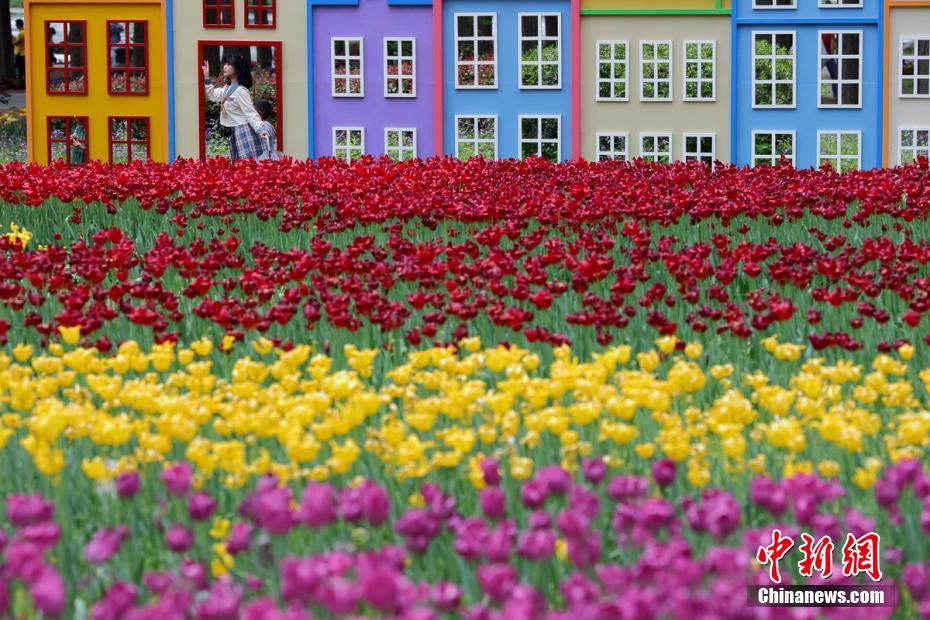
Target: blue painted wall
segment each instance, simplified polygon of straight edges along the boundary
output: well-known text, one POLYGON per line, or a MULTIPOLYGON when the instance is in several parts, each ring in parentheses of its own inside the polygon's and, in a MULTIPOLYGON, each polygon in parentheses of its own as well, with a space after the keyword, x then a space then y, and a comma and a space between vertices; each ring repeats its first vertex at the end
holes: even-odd
POLYGON ((871 18, 878 19, 882 11, 881 0, 864 0, 861 7, 824 8, 819 6, 819 0, 795 0, 796 8, 777 8, 753 9, 753 0, 733 0, 733 17, 738 18, 745 18, 775 20, 802 19, 866 19, 871 18))
POLYGON ((737 165, 751 164, 752 148, 752 131, 757 130, 795 130, 795 166, 800 167, 817 167, 817 132, 823 130, 861 131, 862 167, 866 169, 881 165, 882 135, 882 100, 883 52, 881 20, 882 8, 880 0, 865 0, 863 8, 820 8, 817 0, 797 0, 798 9, 752 9, 752 0, 738 0, 734 5, 735 56, 733 117, 734 157, 737 165), (796 65, 795 108, 753 109, 752 70, 753 35, 754 31, 794 31, 796 35, 796 65), (820 37, 821 30, 847 31, 863 31, 861 108, 818 108, 819 92, 818 88, 820 37))
POLYGON ((512 2, 495 2, 491 0, 450 0, 443 3, 443 40, 444 108, 443 113, 444 147, 447 154, 455 155, 455 116, 461 114, 496 114, 498 118, 498 154, 500 158, 519 158, 518 139, 518 115, 561 115, 561 156, 563 160, 572 159, 570 102, 571 84, 571 24, 570 3, 563 0, 543 0, 512 2), (561 13, 561 88, 549 90, 523 90, 519 89, 519 48, 518 15, 522 13, 561 13), (493 90, 455 89, 455 34, 454 13, 497 13, 497 88, 493 90))

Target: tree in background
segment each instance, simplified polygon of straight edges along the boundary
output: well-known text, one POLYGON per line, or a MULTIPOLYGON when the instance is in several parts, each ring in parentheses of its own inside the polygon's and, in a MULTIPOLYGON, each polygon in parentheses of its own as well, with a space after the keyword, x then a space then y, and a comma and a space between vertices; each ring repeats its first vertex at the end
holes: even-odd
POLYGON ((0 0, 0 84, 5 85, 15 78, 15 67, 13 49, 13 41, 11 25, 11 21, 10 0, 0 0))

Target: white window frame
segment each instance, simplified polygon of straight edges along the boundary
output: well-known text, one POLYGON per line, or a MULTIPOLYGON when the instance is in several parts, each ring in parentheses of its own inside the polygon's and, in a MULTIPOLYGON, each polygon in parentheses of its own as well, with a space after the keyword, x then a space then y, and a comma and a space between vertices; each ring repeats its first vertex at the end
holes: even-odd
POLYGON ((347 126, 334 126, 332 129, 332 151, 333 157, 350 163, 354 161, 351 157, 351 136, 352 132, 360 132, 361 136, 361 156, 366 155, 365 142, 365 128, 358 126, 349 127, 347 126), (337 146, 336 141, 336 133, 339 131, 346 131, 346 147, 337 146), (337 149, 345 148, 346 152, 345 158, 337 155, 337 149))
POLYGON ((595 138, 595 161, 607 161, 611 160, 618 161, 629 161, 629 154, 630 148, 628 132, 597 132, 595 138), (600 140, 605 137, 611 139, 611 145, 609 151, 602 151, 600 147, 600 140), (623 138, 624 142, 624 149, 619 151, 614 150, 613 142, 615 138, 623 138), (607 155, 609 159, 602 160, 600 155, 607 155), (621 155, 622 157, 618 159, 615 155, 621 155))
POLYGON ((360 98, 364 97, 365 84, 364 75, 364 38, 361 36, 332 36, 330 45, 331 59, 330 67, 331 71, 331 93, 333 97, 360 98), (356 78, 348 73, 350 60, 357 59, 359 60, 359 74, 358 79, 360 83, 359 89, 359 93, 351 93, 350 81, 356 78), (345 42, 346 52, 345 56, 338 56, 338 58, 344 60, 346 73, 343 75, 337 75, 336 70, 336 64, 337 58, 335 47, 337 41, 345 42), (346 93, 336 93, 336 82, 337 78, 342 78, 346 80, 346 93), (359 41, 359 53, 358 57, 354 56, 349 53, 350 41, 359 41))
POLYGON ((791 5, 786 5, 776 6, 775 4, 779 0, 772 0, 773 4, 772 6, 758 4, 759 0, 753 0, 752 5, 753 10, 788 10, 797 9, 796 0, 791 0, 791 5))
POLYGON ((909 151, 913 155, 912 162, 916 160, 918 156, 922 154, 920 151, 925 150, 928 158, 930 158, 930 125, 921 127, 915 126, 900 126, 897 131, 898 165, 904 165, 903 158, 905 150, 909 151), (913 141, 914 145, 911 147, 906 147, 902 146, 902 134, 905 132, 913 132, 913 141), (928 144, 924 147, 917 147, 917 132, 922 132, 925 131, 928 133, 928 144))
MULTIPOLYGON (((898 95, 900 98, 917 99, 925 99, 930 98, 930 86, 927 94, 918 94, 917 82, 920 78, 918 71, 918 62, 922 57, 918 54, 919 44, 920 40, 925 40, 930 41, 930 34, 922 35, 901 35, 899 43, 899 54, 897 63, 898 77, 898 95), (903 90, 903 82, 906 79, 903 72, 903 63, 905 59, 904 50, 904 42, 907 40, 914 40, 914 56, 907 56, 913 59, 914 65, 914 74, 911 78, 914 82, 914 94, 905 94, 903 90)), ((930 72, 924 78, 930 80, 930 72)))
POLYGON ((527 142, 536 144, 537 148, 537 154, 541 157, 542 148, 544 144, 553 142, 552 139, 542 139, 542 121, 546 119, 556 119, 558 133, 555 142, 557 149, 557 154, 556 163, 561 162, 562 158, 561 150, 562 134, 561 115, 544 115, 528 114, 528 115, 518 115, 517 132, 517 146, 519 159, 525 159, 523 153, 523 145, 527 142), (534 119, 537 121, 538 137, 534 139, 524 139, 522 132, 524 119, 534 119))
POLYGON ((417 94, 416 37, 384 37, 383 41, 384 65, 384 96, 387 98, 415 98, 417 94), (388 71, 389 61, 393 60, 397 62, 399 72, 404 60, 411 60, 412 72, 410 76, 401 76, 398 72, 398 76, 391 76, 388 71), (398 54, 395 56, 389 56, 388 49, 388 44, 392 41, 396 41, 398 45, 398 54), (388 83, 390 79, 398 79, 398 93, 389 93, 388 83), (412 43, 412 52, 411 56, 405 56, 402 52, 402 45, 406 42, 412 43), (412 88, 411 93, 403 93, 403 83, 408 80, 411 82, 412 88))
POLYGON ((639 91, 640 101, 647 102, 665 102, 672 101, 674 96, 674 40, 642 40, 639 45, 640 81, 640 87, 639 91), (655 46, 656 57, 651 60, 644 60, 644 51, 646 44, 655 46), (658 60, 658 53, 659 45, 669 45, 669 59, 658 60), (658 70, 660 62, 668 62, 668 78, 658 78, 658 70), (668 97, 658 97, 658 84, 668 81, 668 97), (651 82, 653 86, 653 97, 644 97, 644 86, 651 82), (654 65, 653 78, 646 78, 644 68, 648 64, 654 65))
POLYGON ((459 90, 469 89, 486 90, 498 89, 499 64, 498 27, 497 12, 460 12, 453 15, 454 19, 454 54, 455 88, 459 90), (488 37, 479 36, 477 31, 479 17, 492 17, 492 34, 489 40, 493 43, 494 55, 493 63, 489 63, 478 60, 478 49, 480 41, 488 41, 488 37), (460 41, 471 41, 474 47, 475 61, 461 61, 458 57, 458 49, 460 41), (494 83, 487 85, 479 85, 478 80, 479 66, 493 64, 494 76, 494 83), (475 34, 468 37, 461 36, 458 31, 460 17, 470 17, 474 19, 475 34), (475 83, 471 85, 463 85, 459 83, 459 66, 472 66, 475 77, 475 83))
POLYGON ((390 127, 386 127, 384 131, 384 154, 396 161, 404 161, 403 156, 404 152, 412 150, 412 160, 418 156, 417 129, 412 127, 400 128, 390 127), (398 132, 398 147, 389 147, 389 136, 391 132, 398 132), (403 147, 403 134, 407 132, 412 133, 412 147, 403 147), (397 151, 397 157, 392 157, 391 151, 397 151))
POLYGON ((674 161, 674 143, 673 134, 669 132, 641 132, 639 135, 639 157, 644 160, 648 160, 649 156, 653 158, 651 161, 657 162, 657 157, 667 154, 664 152, 655 150, 651 151, 646 151, 643 146, 644 140, 648 138, 654 138, 656 147, 660 138, 668 138, 668 142, 669 146, 667 156, 670 163, 674 161))
POLYGON ((862 158, 862 132, 858 130, 818 130, 817 135, 817 152, 816 165, 819 169, 823 160, 828 160, 835 171, 841 172, 841 160, 848 159, 856 159, 856 165, 855 170, 861 170, 862 158), (856 135, 857 153, 855 157, 842 155, 842 142, 843 136, 856 135), (833 135, 836 139, 837 149, 837 155, 825 155, 821 153, 821 145, 824 137, 833 135))
POLYGON ((796 130, 752 130, 751 149, 751 167, 755 167, 757 158, 761 156, 756 153, 756 135, 768 135, 772 136, 772 147, 773 153, 770 155, 763 155, 760 157, 767 157, 772 159, 770 165, 775 166, 781 161, 781 157, 775 153, 776 138, 780 135, 790 135, 792 139, 792 151, 790 157, 785 158, 793 165, 795 164, 798 150, 796 130))
POLYGON ((684 133, 682 136, 682 161, 702 161, 700 158, 710 156, 709 166, 713 168, 717 159, 716 156, 716 133, 684 133), (706 138, 711 138, 711 148, 710 152, 705 152, 701 150, 701 141, 706 138), (697 145, 697 152, 691 152, 687 151, 687 143, 689 138, 695 138, 697 145))
POLYGON ((846 3, 842 0, 840 0, 840 4, 830 4, 826 3, 826 0, 819 0, 819 8, 832 9, 858 8, 862 8, 863 4, 862 0, 857 0, 855 4, 846 3))
POLYGON ((455 150, 454 155, 455 159, 459 157, 459 147, 461 143, 468 143, 474 146, 472 158, 478 156, 480 143, 492 143, 491 140, 478 138, 478 119, 492 119, 494 122, 494 136, 493 140, 495 160, 499 158, 499 129, 498 116, 495 114, 460 114, 454 116, 454 146, 455 150), (475 127, 475 134, 474 138, 460 139, 458 129, 460 119, 473 119, 475 127))
POLYGON ((864 32, 860 30, 818 30, 818 63, 817 67, 818 75, 817 102, 819 108, 830 109, 830 108, 861 109, 863 104, 862 99, 863 82, 864 46, 864 32), (842 98, 843 84, 851 84, 853 80, 843 79, 842 74, 843 60, 855 58, 858 60, 859 72, 855 81, 858 87, 857 96, 858 104, 846 104, 842 103, 832 104, 823 104, 821 98, 824 84, 836 84, 838 101, 842 98), (839 35, 838 44, 838 54, 828 56, 837 60, 837 79, 825 81, 823 77, 823 61, 825 57, 821 44, 823 34, 832 34, 839 35), (859 56, 845 55, 842 51, 843 35, 857 35, 859 39, 859 56))
POLYGON ((595 46, 595 74, 596 78, 595 89, 595 101, 601 101, 625 102, 630 100, 629 72, 630 68, 629 64, 630 52, 629 40, 597 40, 595 46), (613 56, 615 46, 624 45, 626 60, 615 60, 613 56), (600 59, 600 50, 602 45, 609 45, 612 56, 607 60, 600 59), (609 64, 611 68, 611 78, 600 78, 600 69, 602 64, 609 64), (614 97, 614 84, 624 83, 625 97, 614 97), (610 84, 611 97, 601 97, 600 88, 603 83, 610 84), (615 78, 617 66, 624 66, 626 78, 615 78))
POLYGON ((682 99, 686 102, 716 102, 716 77, 717 47, 716 40, 684 40, 682 44, 682 57, 683 61, 682 68, 682 99), (698 69, 698 78, 689 78, 687 74, 688 63, 697 63, 698 69), (712 57, 709 61, 701 58, 701 53, 703 46, 708 44, 712 45, 712 57), (698 59, 687 59, 687 50, 689 45, 698 45, 698 59), (712 78, 702 78, 702 66, 708 63, 712 66, 712 78), (708 81, 711 85, 712 93, 710 97, 703 97, 701 86, 708 81), (698 96, 694 97, 688 97, 688 83, 696 83, 698 96))
POLYGON ((752 47, 751 66, 752 89, 751 93, 753 109, 793 109, 797 107, 797 46, 798 42, 797 31, 787 30, 758 30, 751 32, 751 43, 752 47), (792 63, 792 78, 790 82, 792 89, 792 103, 780 105, 776 103, 766 104, 757 104, 756 99, 756 84, 772 84, 772 102, 777 101, 777 85, 789 83, 785 80, 778 80, 776 66, 778 57, 775 53, 775 38, 779 35, 787 35, 788 33, 793 37, 792 53, 791 57, 792 63), (758 81, 756 77, 756 62, 757 58, 766 58, 772 62, 772 76, 771 80, 758 81), (757 57, 755 42, 757 35, 766 35, 772 37, 772 56, 757 57))
POLYGON ((561 13, 553 12, 520 12, 518 16, 517 25, 518 29, 517 46, 517 83, 520 90, 561 90, 562 64, 562 26, 561 13), (523 41, 533 41, 537 43, 540 54, 539 59, 535 61, 523 61, 522 56, 523 41), (555 40, 558 48, 558 58, 556 62, 542 60, 542 51, 545 42, 555 40), (535 65, 537 69, 538 85, 523 85, 522 79, 524 65, 530 66, 535 65), (537 18, 537 37, 524 37, 522 33, 522 24, 525 17, 537 18), (556 85, 543 85, 543 67, 553 65, 557 67, 558 80, 556 85), (547 17, 557 17, 558 36, 554 37, 541 34, 547 17))

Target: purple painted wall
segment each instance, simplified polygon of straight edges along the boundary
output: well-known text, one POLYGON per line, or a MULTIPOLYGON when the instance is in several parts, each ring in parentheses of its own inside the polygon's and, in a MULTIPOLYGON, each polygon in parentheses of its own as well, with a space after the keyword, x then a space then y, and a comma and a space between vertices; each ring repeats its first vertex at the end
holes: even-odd
POLYGON ((417 128, 417 155, 422 158, 433 155, 433 111, 432 8, 421 6, 388 6, 387 0, 359 0, 359 6, 313 6, 313 44, 314 156, 332 155, 332 128, 336 126, 365 127, 365 151, 377 156, 384 152, 385 128, 417 128), (384 37, 415 37, 416 98, 389 98, 384 95, 384 37), (363 65, 364 97, 332 97, 331 37, 363 37, 363 65))

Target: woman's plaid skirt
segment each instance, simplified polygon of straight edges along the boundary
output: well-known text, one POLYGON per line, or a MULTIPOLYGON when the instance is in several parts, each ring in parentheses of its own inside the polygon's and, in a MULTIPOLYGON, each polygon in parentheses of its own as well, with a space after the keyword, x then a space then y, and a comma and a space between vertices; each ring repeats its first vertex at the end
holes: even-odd
POLYGON ((264 150, 260 136, 247 124, 242 124, 232 128, 229 139, 230 143, 230 157, 232 161, 257 158, 264 150))

